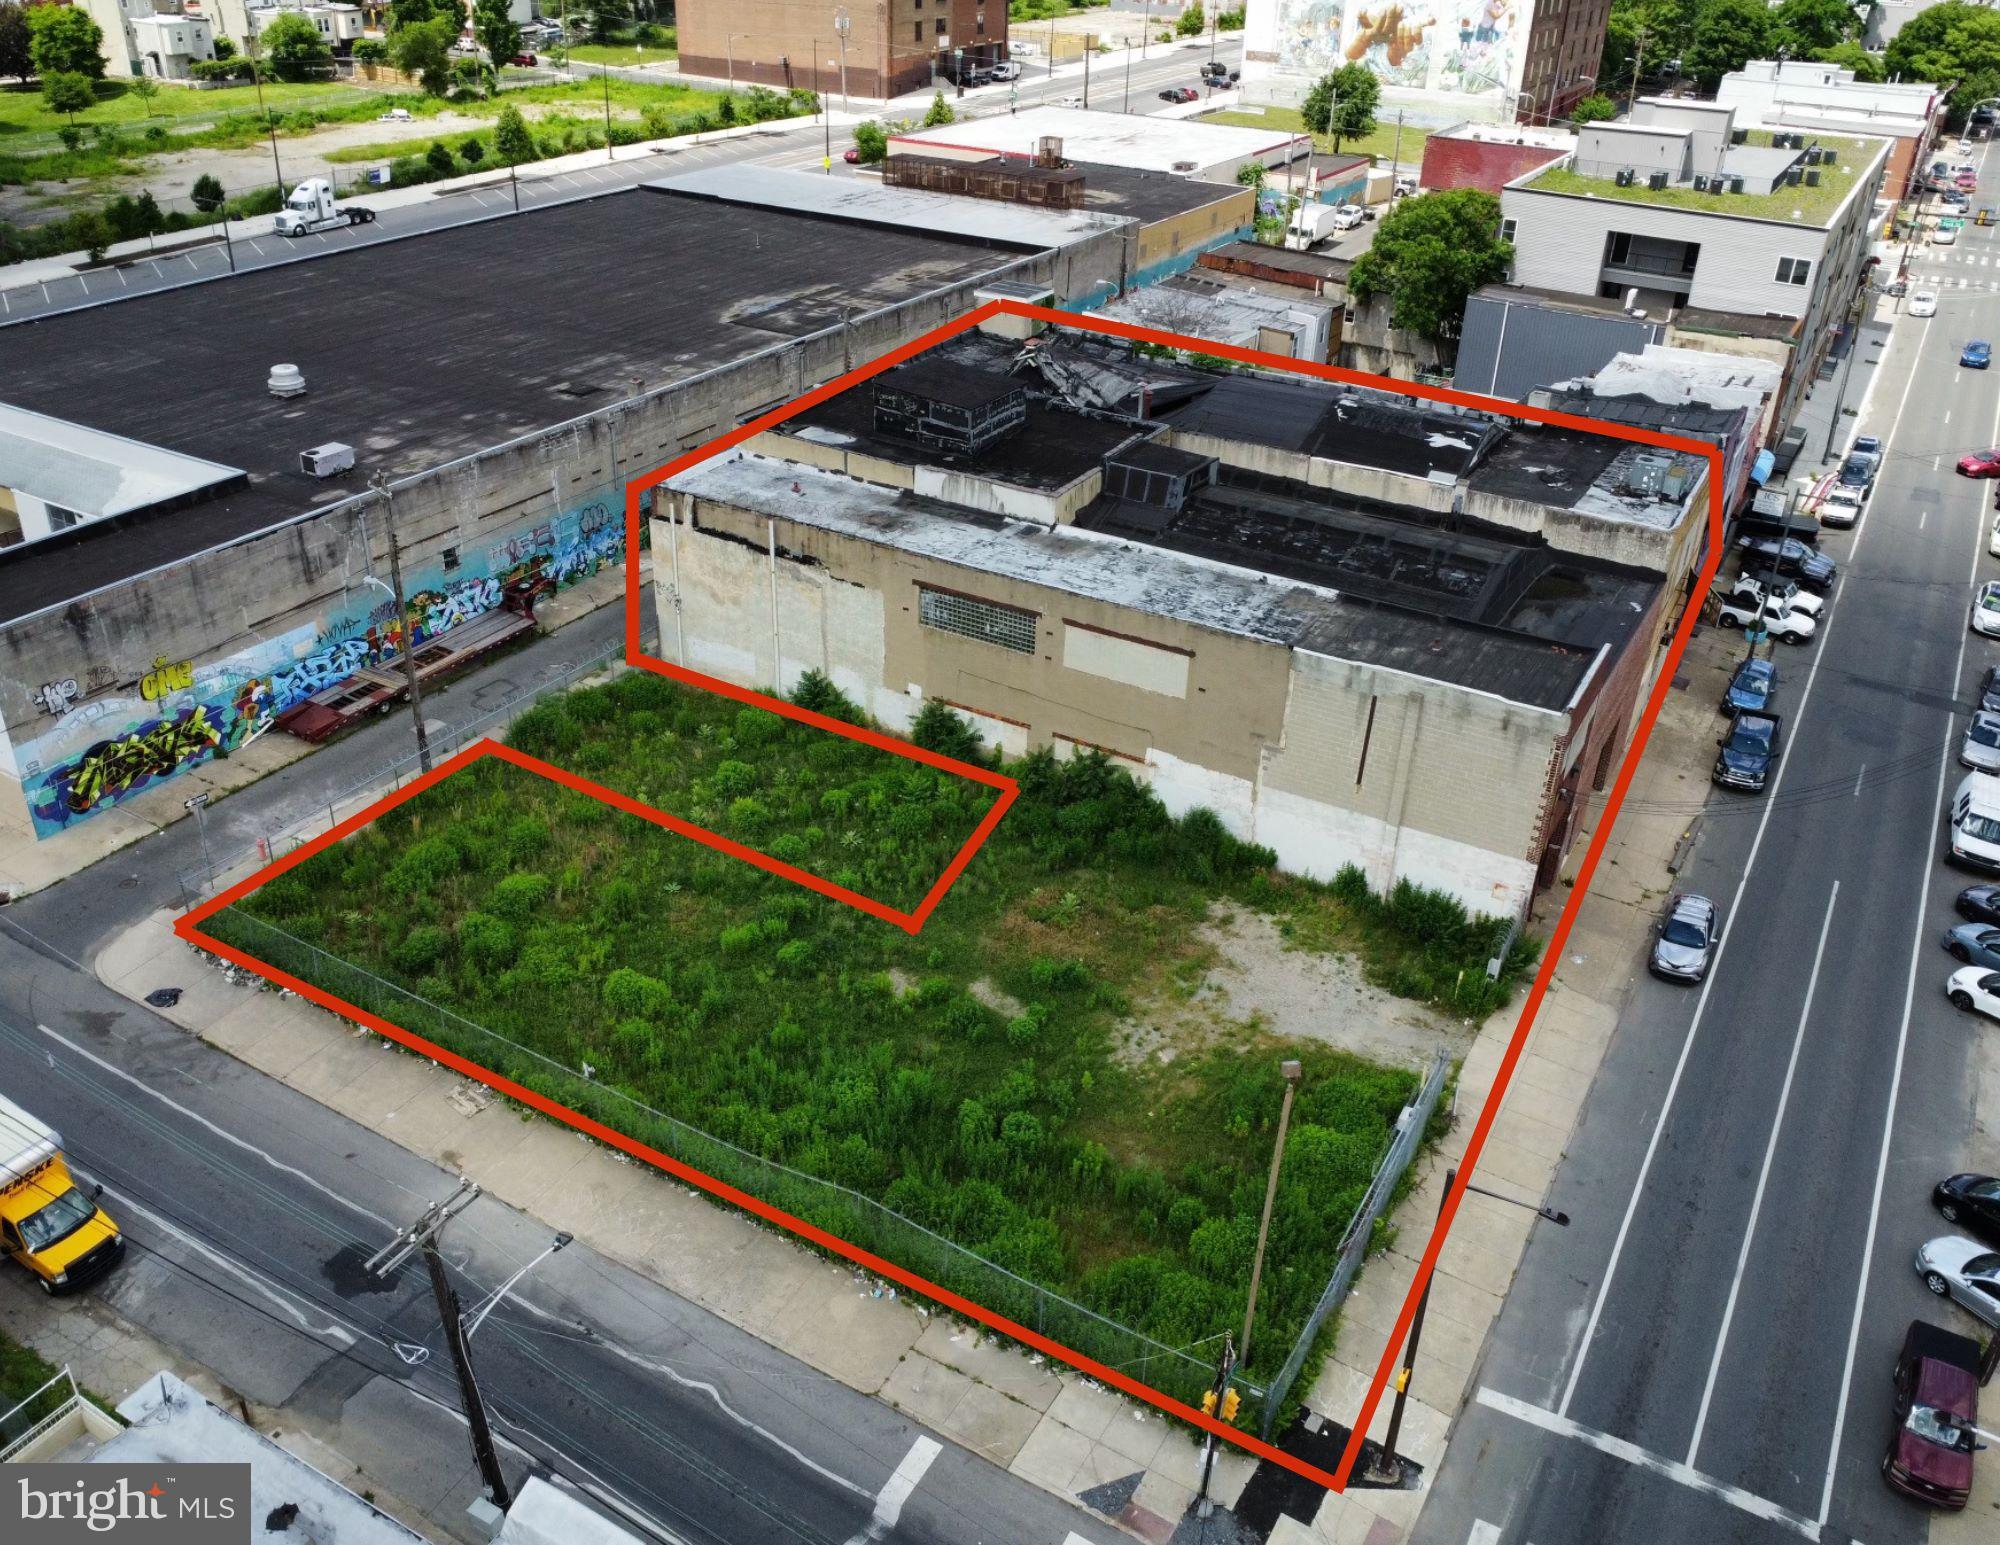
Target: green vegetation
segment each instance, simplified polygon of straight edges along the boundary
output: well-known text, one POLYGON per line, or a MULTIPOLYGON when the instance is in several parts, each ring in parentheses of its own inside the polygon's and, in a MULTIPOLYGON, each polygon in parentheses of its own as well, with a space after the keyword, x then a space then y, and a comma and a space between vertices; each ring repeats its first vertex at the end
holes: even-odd
POLYGON ((1380 99, 1380 85, 1373 71, 1366 64, 1350 63, 1321 77, 1309 91, 1299 111, 1304 124, 1319 138, 1330 137, 1337 153, 1345 141, 1364 141, 1376 131, 1375 109, 1380 99))
POLYGON ((1891 41, 1884 56, 1886 71, 1892 78, 1934 82, 1949 89, 1946 120, 1953 129, 1962 128, 1974 105, 2000 95, 2000 13, 1987 6, 1948 0, 1920 11, 1891 41))
MULTIPOLYGON (((1252 1379, 1269 1378, 1297 1336, 1416 1077, 1310 1041, 1279 1040, 1258 1022, 1180 1024, 1217 950, 1200 929, 1218 900, 1270 915, 1304 948, 1361 950, 1385 982, 1478 1015, 1503 1003, 1532 951, 1520 951, 1498 987, 1483 974, 1503 930, 1410 887, 1378 901, 1354 872, 1328 887, 1284 877, 1204 810, 1179 819, 1097 753, 1062 762, 1041 751, 1010 767, 1021 796, 917 937, 494 759, 474 765, 276 880, 210 924, 219 936, 505 1073, 672 1151, 961 1290, 992 1294, 998 1282, 891 1217, 758 1166, 769 1160, 838 1184, 1175 1348, 1239 1325, 1286 1055, 1305 1063, 1267 1262, 1252 1379), (676 1136, 606 1091, 623 1091, 746 1152, 676 1136)), ((988 787, 644 673, 544 701, 517 721, 509 740, 529 752, 882 900, 906 905, 928 888, 994 797, 988 787)), ((962 719, 933 703, 912 728, 915 741, 964 759, 981 753, 962 719)), ((807 677, 796 697, 821 713, 859 717, 823 677, 807 677)))
MULTIPOLYGON (((63 1372, 62 1368, 0 1330, 0 1413, 6 1413, 30 1398, 63 1372)), ((40 1405, 21 1415, 22 1427, 0 1433, 0 1442, 17 1437, 25 1427, 53 1413, 55 1406, 53 1400, 45 1410, 40 1405)), ((84 1397, 115 1417, 115 1408, 108 1400, 92 1391, 80 1390, 84 1397)), ((62 1398, 67 1399, 68 1389, 66 1384, 61 1391, 62 1398)))
POLYGON ((872 120, 865 120, 853 125, 852 136, 861 164, 878 164, 887 158, 887 132, 880 124, 872 120))
MULTIPOLYGON (((1345 153, 1369 156, 1379 163, 1388 164, 1393 157, 1401 164, 1414 164, 1421 160, 1428 131, 1413 124, 1405 124, 1400 131, 1393 121, 1377 122, 1372 132, 1359 137, 1349 136, 1340 141, 1340 150, 1345 153)), ((1297 109, 1267 107, 1261 111, 1227 110, 1203 114, 1200 121, 1304 133, 1307 127, 1297 109)), ((1314 134, 1315 149, 1332 154, 1337 148, 1332 134, 1314 134)))
MULTIPOLYGON (((1720 77, 1757 58, 1817 59, 1850 65, 1864 79, 1882 79, 1879 56, 1868 55, 1859 42, 1868 8, 1841 0, 1782 0, 1771 6, 1760 0, 1614 0, 1597 75, 1598 90, 1628 94, 1634 84, 1665 79, 1669 62, 1680 60, 1680 71, 1712 92, 1720 77), (1866 63, 1850 63, 1855 54, 1866 63)), ((1945 80, 1957 75, 1913 75, 1906 70, 1902 78, 1945 80)))
POLYGON ((1482 286, 1504 280, 1512 263, 1513 246, 1500 237, 1500 202, 1497 196, 1474 189, 1452 189, 1403 198, 1387 213, 1372 244, 1355 262, 1349 278, 1352 291, 1364 300, 1378 293, 1390 297, 1392 325, 1446 346, 1455 346, 1467 299, 1482 286))
POLYGON ((1108 5, 1110 0, 1009 0, 1009 22, 1033 22, 1053 20, 1108 5))
POLYGON ((567 51, 569 58, 590 63, 616 65, 645 65, 668 62, 678 58, 677 27, 648 23, 621 32, 607 41, 572 45, 567 51))
MULTIPOLYGON (((1555 164, 1535 175, 1529 185, 1538 191, 1594 196, 1598 198, 1705 210, 1717 213, 1822 226, 1830 220, 1860 175, 1882 149, 1881 142, 1822 135, 1814 137, 1817 143, 1836 152, 1837 160, 1819 166, 1819 186, 1785 185, 1768 194, 1719 194, 1698 191, 1686 183, 1654 191, 1641 178, 1628 187, 1619 187, 1611 176, 1588 176, 1555 164), (1795 210, 1803 216, 1802 223, 1793 220, 1795 210)), ((1749 129, 1746 143, 1770 148, 1772 131, 1749 129)))

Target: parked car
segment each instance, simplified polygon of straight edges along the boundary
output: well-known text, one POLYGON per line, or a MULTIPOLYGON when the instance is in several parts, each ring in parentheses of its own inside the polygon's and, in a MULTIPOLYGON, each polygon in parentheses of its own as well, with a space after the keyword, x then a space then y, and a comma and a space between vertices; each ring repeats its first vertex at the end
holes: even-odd
POLYGON ((1991 364, 1991 346, 1989 342, 1981 340, 1967 342, 1961 353, 1960 365, 1964 368, 1987 369, 1991 364))
POLYGON ((1175 103, 1187 103, 1199 100, 1200 92, 1194 87, 1171 87, 1159 92, 1160 99, 1175 103))
POLYGON ((997 81, 1014 81, 1020 78, 1022 71, 1021 63, 1011 60, 1004 60, 992 66, 992 78, 997 81))
POLYGON ((1962 890, 1955 900, 1954 906, 1959 915, 1973 921, 2000 923, 2000 884, 1978 884, 1962 890))
POLYGON ((2000 927, 1980 923, 1961 922, 1952 925, 1941 938, 1941 946, 1959 962, 1991 970, 2000 970, 2000 927))
MULTIPOLYGON (((1996 515, 1993 525, 1989 533, 1988 546, 1989 555, 2000 557, 2000 515, 1996 515)), ((2000 507, 2000 487, 1996 487, 1996 507, 2000 507)))
POLYGON ((1969 611, 1969 626, 1972 631, 1991 637, 2000 637, 2000 581, 1987 581, 1976 589, 1969 611))
POLYGON ((391 122, 406 123, 412 121, 412 115, 408 109, 402 108, 393 108, 378 115, 377 122, 391 122))
POLYGON ((2000 975, 1984 967, 1968 966, 1953 972, 1947 980, 1946 989, 1948 999, 1957 1009, 1979 1013, 1990 1018, 2000 1018, 2000 975))
POLYGON ((1787 643, 1803 644, 1811 640, 1817 629, 1816 619, 1802 611, 1791 610, 1774 600, 1762 604, 1756 598, 1742 599, 1733 596, 1723 601, 1717 617, 1721 625, 1766 633, 1787 643))
POLYGON ((1856 488, 1868 488, 1872 483, 1876 474, 1878 457, 1857 451, 1851 451, 1843 461, 1836 484, 1856 488))
POLYGON ((1976 1173, 1960 1173, 1940 1181, 1934 1189, 1932 1197, 1933 1204, 1946 1221, 1991 1244, 2000 1245, 2000 1178, 1976 1173))
POLYGON ((2000 772, 2000 714, 1983 710, 1975 713, 1966 730, 1959 757, 1962 765, 1982 772, 2000 772))
POLYGON ((1730 733, 1718 741, 1719 751, 1712 773, 1712 780, 1722 787, 1752 791, 1762 791, 1776 771, 1781 752, 1781 720, 1774 714, 1745 712, 1737 714, 1730 733))
POLYGON ((1801 590, 1795 580, 1780 578, 1773 580, 1764 575, 1746 571, 1737 575, 1728 598, 1751 606, 1763 598, 1773 611, 1799 611, 1816 620, 1822 615, 1826 602, 1822 596, 1801 590))
POLYGON ((1649 970, 1663 979, 1687 983, 1702 982, 1711 964, 1720 934, 1720 914, 1714 903, 1704 896, 1684 893, 1671 897, 1657 930, 1649 961, 1649 970))
POLYGON ((1989 1325, 2000 1326, 2000 1253, 1963 1236, 1945 1236, 1928 1241, 1916 1254, 1915 1266, 1927 1289, 1941 1297, 1949 1297, 1989 1325))
POLYGON ((1864 513, 1869 488, 1838 483, 1827 491, 1813 511, 1824 528, 1846 529, 1855 526, 1864 513))
POLYGON ((1360 205, 1344 204, 1335 209, 1332 225, 1335 231, 1346 231, 1358 228, 1364 221, 1364 211, 1360 205))
POLYGON ((1952 1510, 1965 1508, 1971 1496, 1975 1453, 1984 1446, 1975 1440, 1981 1349, 1976 1341, 1922 1321, 1911 1321, 1892 1376, 1896 1424, 1882 1462, 1882 1474, 1888 1487, 1917 1501, 1952 1510))
POLYGON ((843 153, 843 161, 847 164, 858 164, 861 158, 859 148, 850 146, 843 153))
POLYGON ((533 52, 524 51, 514 54, 510 61, 511 65, 526 67, 535 67, 538 62, 537 57, 533 52))
POLYGON ((1407 176, 1400 176, 1395 179, 1392 196, 1397 197, 1411 196, 1417 193, 1419 184, 1415 177, 1407 176))
POLYGON ((1747 533, 1739 537, 1737 544, 1745 566, 1787 577, 1795 577, 1803 588, 1823 594, 1830 590, 1838 575, 1838 565, 1797 538, 1779 538, 1747 533))
POLYGON ((1723 696, 1721 706, 1723 712, 1733 718, 1740 711, 1762 711, 1770 705, 1777 687, 1778 671, 1774 661, 1753 657, 1743 661, 1732 676, 1723 696))
POLYGON ((2000 477, 2000 447, 1967 453, 1958 460, 1956 467, 1959 474, 1975 478, 2000 477))
POLYGON ((1912 318, 1926 318, 1935 316, 1938 304, 1938 297, 1936 291, 1925 289, 1914 292, 1910 299, 1908 313, 1912 318))

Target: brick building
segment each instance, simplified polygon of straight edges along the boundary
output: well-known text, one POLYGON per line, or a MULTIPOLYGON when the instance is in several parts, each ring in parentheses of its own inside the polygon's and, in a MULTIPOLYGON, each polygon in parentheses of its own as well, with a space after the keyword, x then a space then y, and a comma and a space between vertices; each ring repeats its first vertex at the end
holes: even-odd
POLYGON ((1432 134, 1426 143, 1418 182, 1425 191, 1470 188, 1498 195, 1503 185, 1557 159, 1575 148, 1575 135, 1567 130, 1514 125, 1465 122, 1432 134))
POLYGON ((787 89, 815 90, 832 96, 845 95, 877 100, 955 80, 964 68, 995 63, 1007 56, 1008 20, 1006 0, 876 0, 872 3, 811 4, 796 0, 683 0, 677 11, 680 68, 684 74, 787 89))

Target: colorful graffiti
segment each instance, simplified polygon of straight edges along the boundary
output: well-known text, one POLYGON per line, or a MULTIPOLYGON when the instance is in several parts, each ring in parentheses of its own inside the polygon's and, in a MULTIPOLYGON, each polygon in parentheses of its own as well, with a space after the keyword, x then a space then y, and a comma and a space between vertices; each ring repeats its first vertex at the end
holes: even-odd
MULTIPOLYGON (((437 566, 410 574, 405 616, 399 620, 390 601, 338 613, 208 663, 158 657, 117 695, 117 683, 93 679, 87 697, 73 680, 47 683, 33 694, 36 705, 59 721, 37 739, 16 746, 27 801, 38 837, 47 837, 212 758, 225 757, 269 731, 289 709, 371 667, 396 657, 406 636, 416 647, 498 607, 508 586, 526 579, 554 591, 591 576, 622 559, 624 530, 616 498, 606 493, 557 516, 506 536, 447 575, 437 566)), ((357 584, 348 594, 356 601, 372 593, 357 584)))
POLYGON ((1441 0, 1278 0, 1277 53, 1282 71, 1315 78, 1350 62, 1366 62, 1385 86, 1424 91, 1502 96, 1516 86, 1522 18, 1516 0, 1460 0, 1456 6, 1441 0))

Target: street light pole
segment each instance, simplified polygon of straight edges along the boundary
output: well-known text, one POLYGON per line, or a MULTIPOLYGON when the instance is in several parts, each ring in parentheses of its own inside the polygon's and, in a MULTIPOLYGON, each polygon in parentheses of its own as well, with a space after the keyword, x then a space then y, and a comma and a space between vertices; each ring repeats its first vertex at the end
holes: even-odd
POLYGON ((607 161, 614 160, 615 156, 612 140, 611 104, 609 94, 609 81, 608 66, 599 64, 606 129, 607 161))
POLYGON ((839 49, 839 70, 840 88, 843 100, 843 111, 851 111, 851 103, 849 98, 845 59, 846 42, 851 28, 851 15, 844 7, 836 10, 834 20, 839 49))
POLYGON ((1279 1120, 1268 1175, 1266 1191, 1254 1255, 1242 1335, 1237 1352, 1238 1360, 1247 1366, 1269 1227, 1279 1178, 1290 1114, 1298 1085, 1302 1075, 1302 1064, 1295 1060, 1285 1060, 1281 1065, 1284 1089, 1279 1120))
MULTIPOLYGON (((400 568, 400 546, 396 530, 392 493, 385 473, 378 470, 372 480, 372 486, 383 505, 388 538, 391 581, 390 591, 395 609, 403 671, 415 725, 416 740, 421 770, 428 773, 432 766, 431 753, 421 703, 420 685, 414 658, 414 644, 400 568)), ((382 582, 371 575, 368 580, 379 586, 382 582)))
POLYGON ((204 792, 186 799, 183 804, 196 818, 205 879, 206 883, 213 884, 214 872, 206 839, 205 810, 211 799, 211 793, 204 792))

